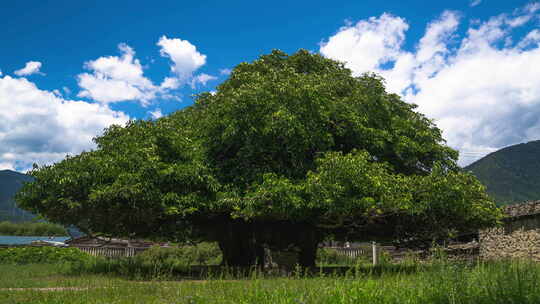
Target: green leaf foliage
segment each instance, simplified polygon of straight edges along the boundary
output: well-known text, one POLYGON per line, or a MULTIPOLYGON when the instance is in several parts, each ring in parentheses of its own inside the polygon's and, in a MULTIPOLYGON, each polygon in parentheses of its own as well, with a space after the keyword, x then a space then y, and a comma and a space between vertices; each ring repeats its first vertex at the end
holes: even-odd
POLYGON ((263 260, 264 248, 283 250, 298 248, 301 265, 313 265, 318 242, 329 236, 342 239, 425 238, 451 234, 459 230, 486 226, 497 222, 500 213, 486 196, 482 187, 472 176, 460 172, 456 164, 457 152, 446 146, 439 130, 428 118, 414 111, 415 106, 404 102, 397 95, 386 93, 382 79, 373 73, 355 77, 341 63, 301 50, 290 56, 277 50, 252 62, 239 64, 215 94, 202 93, 193 105, 156 121, 134 121, 125 126, 112 126, 96 139, 96 149, 32 171, 35 181, 26 185, 17 197, 21 206, 54 222, 80 227, 83 231, 117 236, 218 241, 225 263, 236 265, 248 264, 263 260))

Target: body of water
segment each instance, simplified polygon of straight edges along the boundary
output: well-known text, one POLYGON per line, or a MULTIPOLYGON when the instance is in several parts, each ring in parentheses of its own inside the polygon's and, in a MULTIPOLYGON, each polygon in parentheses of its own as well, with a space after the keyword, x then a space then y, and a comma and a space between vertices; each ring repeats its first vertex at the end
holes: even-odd
POLYGON ((0 235, 0 245, 20 245, 29 244, 33 241, 42 240, 44 241, 48 241, 63 242, 70 238, 68 237, 55 237, 51 238, 47 236, 4 236, 0 235))

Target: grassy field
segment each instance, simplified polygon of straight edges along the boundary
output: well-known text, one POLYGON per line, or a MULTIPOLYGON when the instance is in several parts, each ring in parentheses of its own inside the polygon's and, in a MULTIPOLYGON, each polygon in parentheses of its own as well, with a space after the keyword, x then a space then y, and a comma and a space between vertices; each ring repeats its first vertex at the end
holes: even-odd
POLYGON ((428 265, 388 266, 376 269, 368 267, 357 268, 340 275, 316 274, 310 276, 297 272, 288 277, 265 277, 254 273, 248 277, 240 279, 221 275, 198 280, 190 279, 172 281, 156 280, 143 281, 122 279, 118 277, 103 275, 73 274, 68 265, 0 265, 0 303, 292 303, 502 303, 540 303, 540 265, 515 261, 513 262, 483 263, 473 266, 468 266, 437 262, 428 265))

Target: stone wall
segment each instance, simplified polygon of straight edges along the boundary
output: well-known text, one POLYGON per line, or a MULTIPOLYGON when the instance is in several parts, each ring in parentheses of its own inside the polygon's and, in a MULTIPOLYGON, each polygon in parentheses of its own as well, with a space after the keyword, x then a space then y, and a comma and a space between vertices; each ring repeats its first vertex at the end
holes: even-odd
POLYGON ((503 207, 503 212, 510 218, 518 218, 524 216, 540 215, 540 201, 531 201, 529 202, 525 202, 517 204, 509 205, 503 207))
POLYGON ((540 217, 533 217, 531 218, 523 218, 512 221, 506 222, 503 227, 493 228, 484 230, 479 232, 480 250, 480 257, 484 259, 524 258, 540 261, 540 217))

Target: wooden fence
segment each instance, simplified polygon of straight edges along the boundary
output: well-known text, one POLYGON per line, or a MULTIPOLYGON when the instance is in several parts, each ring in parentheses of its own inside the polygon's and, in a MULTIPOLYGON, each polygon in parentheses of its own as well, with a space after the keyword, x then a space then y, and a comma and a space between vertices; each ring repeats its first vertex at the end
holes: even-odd
POLYGON ((128 257, 132 257, 148 249, 143 247, 142 248, 136 247, 106 247, 84 246, 74 246, 82 251, 94 256, 102 256, 111 258, 128 257))
MULTIPOLYGON (((71 248, 77 248, 84 252, 94 256, 102 256, 112 258, 128 257, 132 257, 150 248, 148 247, 109 247, 87 246, 68 246, 71 248)), ((36 247, 40 247, 45 246, 41 244, 37 245, 33 244, 22 244, 8 245, 0 244, 0 249, 5 248, 13 248, 36 247)))
POLYGON ((335 250, 338 254, 346 256, 352 259, 354 259, 361 256, 371 257, 371 247, 365 246, 361 247, 325 247, 332 250, 335 250))
MULTIPOLYGON (((346 256, 351 259, 355 259, 363 256, 367 258, 372 258, 373 252, 371 245, 362 245, 364 246, 352 247, 324 247, 333 250, 335 250, 338 254, 346 256)), ((379 253, 384 251, 389 253, 390 255, 394 255, 395 250, 395 246, 377 246, 379 253)))

